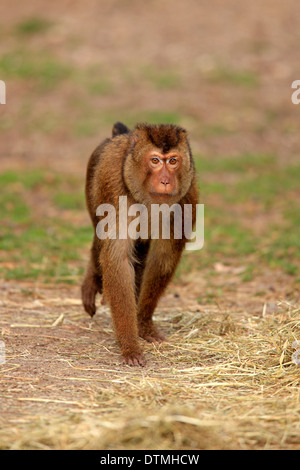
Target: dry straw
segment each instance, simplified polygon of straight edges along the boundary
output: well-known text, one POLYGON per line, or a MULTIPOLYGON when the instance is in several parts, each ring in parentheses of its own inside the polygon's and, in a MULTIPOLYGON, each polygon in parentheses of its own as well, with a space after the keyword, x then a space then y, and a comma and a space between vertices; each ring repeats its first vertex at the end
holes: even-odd
POLYGON ((101 313, 102 319, 88 324, 78 320, 78 310, 46 316, 42 325, 42 316, 27 314, 25 325, 11 323, 3 339, 21 338, 23 329, 36 343, 44 341, 49 345, 55 342, 55 348, 49 349, 44 356, 51 360, 51 369, 45 366, 41 374, 49 380, 42 383, 39 373, 34 377, 23 372, 24 366, 35 358, 23 351, 19 356, 12 354, 0 368, 1 401, 4 411, 0 419, 0 448, 7 449, 269 449, 300 449, 300 413, 299 392, 300 370, 291 359, 294 352, 293 343, 300 339, 300 308, 287 302, 281 302, 274 313, 263 307, 260 316, 249 313, 221 313, 217 307, 199 311, 197 307, 184 312, 166 308, 159 311, 158 320, 170 341, 162 346, 145 345, 149 364, 143 369, 118 366, 118 349, 110 344, 112 331, 105 308, 101 313), (15 410, 10 412, 9 403, 15 410))

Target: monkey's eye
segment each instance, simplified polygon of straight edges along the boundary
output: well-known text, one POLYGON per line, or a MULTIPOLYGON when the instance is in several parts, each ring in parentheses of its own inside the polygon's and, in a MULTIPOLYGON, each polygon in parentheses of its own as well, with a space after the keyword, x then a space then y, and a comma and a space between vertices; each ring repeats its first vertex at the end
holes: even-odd
POLYGON ((157 157, 153 157, 151 160, 153 164, 158 164, 160 161, 161 160, 157 157))
POLYGON ((177 163, 177 159, 175 157, 171 157, 168 161, 169 164, 174 165, 177 163))

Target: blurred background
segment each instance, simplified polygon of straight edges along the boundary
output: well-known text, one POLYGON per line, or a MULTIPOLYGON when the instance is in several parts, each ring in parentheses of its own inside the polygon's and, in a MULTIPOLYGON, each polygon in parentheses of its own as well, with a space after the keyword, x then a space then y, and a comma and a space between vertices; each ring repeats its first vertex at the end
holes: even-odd
POLYGON ((0 104, 0 273, 4 290, 10 281, 19 282, 79 286, 87 259, 92 230, 85 206, 84 185, 86 166, 90 154, 100 141, 110 135, 113 124, 117 119, 132 127, 138 121, 178 124, 188 129, 198 172, 201 201, 205 206, 205 246, 201 251, 186 253, 176 276, 200 304, 223 301, 234 306, 243 299, 254 303, 262 298, 299 298, 300 263, 299 210, 300 205, 299 120, 300 107, 291 102, 291 83, 300 77, 299 47, 300 39, 300 23, 299 6, 297 0, 272 0, 245 2, 234 0, 188 0, 181 2, 166 0, 109 0, 54 0, 50 2, 34 0, 22 2, 12 0, 0 3, 0 79, 6 82, 6 104, 0 104))

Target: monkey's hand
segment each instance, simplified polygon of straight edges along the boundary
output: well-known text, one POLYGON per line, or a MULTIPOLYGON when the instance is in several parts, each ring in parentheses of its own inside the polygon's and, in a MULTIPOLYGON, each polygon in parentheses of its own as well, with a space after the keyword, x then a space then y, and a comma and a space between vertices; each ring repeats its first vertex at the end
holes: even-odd
POLYGON ((95 299, 97 291, 93 284, 89 284, 88 282, 84 282, 82 286, 82 299, 83 305, 87 313, 92 317, 93 317, 96 312, 96 310, 95 299))
POLYGON ((166 338, 157 330, 152 321, 148 321, 150 322, 144 322, 139 324, 138 330, 139 332, 139 336, 149 342, 154 343, 161 343, 166 341, 166 338))
POLYGON ((123 353, 122 357, 122 361, 123 365, 135 366, 139 366, 143 367, 146 363, 146 361, 144 356, 141 352, 137 352, 135 353, 131 353, 125 354, 123 353))

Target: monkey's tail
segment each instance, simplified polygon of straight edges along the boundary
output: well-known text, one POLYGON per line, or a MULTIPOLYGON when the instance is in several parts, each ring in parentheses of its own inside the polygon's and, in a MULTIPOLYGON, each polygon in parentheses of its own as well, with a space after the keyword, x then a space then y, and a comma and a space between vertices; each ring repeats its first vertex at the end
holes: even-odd
POLYGON ((130 131, 130 130, 127 126, 120 122, 116 122, 113 127, 112 132, 112 137, 114 137, 118 135, 125 134, 129 133, 130 131))

